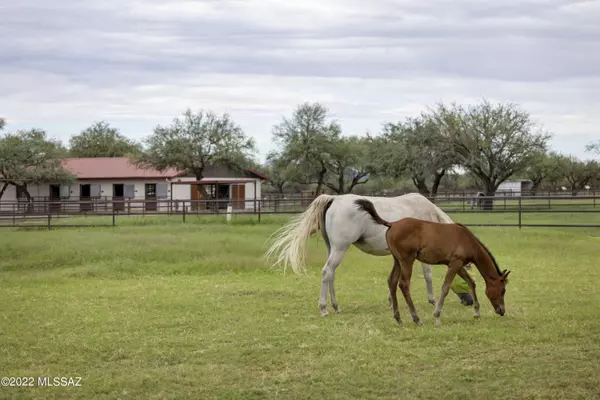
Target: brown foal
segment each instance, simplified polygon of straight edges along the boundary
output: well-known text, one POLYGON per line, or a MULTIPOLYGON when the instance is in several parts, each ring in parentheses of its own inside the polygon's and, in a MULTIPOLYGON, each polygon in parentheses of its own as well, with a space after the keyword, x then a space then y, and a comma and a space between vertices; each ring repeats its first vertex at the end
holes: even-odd
POLYGON ((463 267, 470 263, 475 264, 486 284, 486 294, 497 314, 503 316, 505 312, 504 298, 509 271, 501 271, 490 251, 475 237, 471 231, 461 224, 438 223, 411 218, 404 218, 392 223, 384 220, 378 215, 372 203, 365 199, 359 199, 355 201, 359 209, 369 214, 375 223, 388 227, 386 238, 389 249, 394 259, 394 265, 388 280, 394 315, 397 322, 401 324, 396 293, 399 285, 415 323, 419 326, 423 325, 417 313, 410 295, 410 282, 415 259, 425 263, 447 265, 448 269, 434 313, 436 324, 440 323, 440 315, 444 300, 457 273, 468 283, 473 295, 475 318, 480 317, 479 304, 475 291, 475 283, 463 267))

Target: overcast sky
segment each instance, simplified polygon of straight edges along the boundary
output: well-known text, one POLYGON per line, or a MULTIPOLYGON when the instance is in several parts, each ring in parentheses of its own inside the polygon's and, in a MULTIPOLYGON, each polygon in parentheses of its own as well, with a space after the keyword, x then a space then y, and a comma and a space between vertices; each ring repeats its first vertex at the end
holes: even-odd
POLYGON ((285 115, 290 115, 298 103, 319 101, 327 105, 348 134, 378 133, 383 121, 394 121, 416 114, 437 101, 467 103, 486 97, 493 101, 518 103, 555 136, 551 146, 560 151, 588 158, 583 146, 600 136, 600 1, 547 0, 505 1, 349 0, 239 0, 169 1, 147 0, 59 0, 0 0, 0 115, 8 118, 7 130, 38 127, 64 142, 96 120, 105 120, 136 140, 150 133, 156 124, 167 124, 187 108, 228 112, 245 131, 256 139, 262 157, 271 147, 271 128, 285 115))

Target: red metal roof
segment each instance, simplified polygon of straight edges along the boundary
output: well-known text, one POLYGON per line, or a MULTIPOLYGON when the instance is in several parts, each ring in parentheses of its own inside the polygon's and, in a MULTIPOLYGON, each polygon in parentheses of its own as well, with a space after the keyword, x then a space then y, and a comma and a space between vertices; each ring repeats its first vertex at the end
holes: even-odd
POLYGON ((262 179, 266 180, 270 179, 267 176, 253 169, 248 169, 249 172, 257 176, 262 179))
POLYGON ((230 179, 224 178, 222 179, 215 179, 207 180, 203 179, 198 181, 199 180, 189 181, 180 181, 172 182, 172 184, 177 185, 190 185, 194 184, 195 185, 199 184, 203 185, 208 184, 234 184, 249 183, 253 183, 257 181, 253 179, 230 179))
MULTIPOLYGON (((130 162, 130 159, 126 157, 100 157, 98 158, 68 158, 64 160, 62 164, 64 168, 74 174, 79 180, 96 180, 105 179, 109 180, 118 179, 170 179, 186 175, 174 168, 170 168, 162 172, 151 168, 147 169, 138 168, 130 162)), ((250 174, 257 176, 259 179, 268 180, 268 177, 254 170, 249 169, 250 174)), ((225 183, 226 179, 219 179, 219 182, 225 183)), ((181 183, 182 184, 191 184, 189 182, 181 183)), ((249 180, 246 182, 253 182, 253 180, 249 180)), ((234 182, 242 183, 239 180, 234 182)), ((207 183, 203 181, 200 183, 207 183)))
POLYGON ((100 158, 68 158, 64 160, 62 164, 65 169, 76 175, 78 179, 82 180, 103 179, 146 179, 150 178, 159 179, 165 179, 184 175, 176 169, 171 168, 161 172, 154 169, 141 169, 130 163, 129 157, 117 157, 113 158, 107 157, 100 158))

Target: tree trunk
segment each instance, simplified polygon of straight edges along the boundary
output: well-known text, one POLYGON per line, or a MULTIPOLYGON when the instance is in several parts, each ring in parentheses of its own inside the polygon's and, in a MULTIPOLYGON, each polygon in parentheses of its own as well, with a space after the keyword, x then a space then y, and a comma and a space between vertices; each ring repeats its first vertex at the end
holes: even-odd
POLYGON ((337 193, 339 194, 343 194, 346 193, 345 190, 345 182, 343 170, 342 168, 338 176, 338 189, 337 193))
POLYGON ((325 175, 327 171, 327 169, 323 167, 320 171, 319 173, 316 190, 315 191, 315 197, 317 197, 321 194, 322 188, 324 184, 325 179, 325 175))
POLYGON ((7 182, 5 182, 1 190, 0 191, 0 200, 1 200, 6 190, 9 185, 9 183, 7 182))
MULTIPOLYGON (((485 198, 481 200, 482 202, 482 209, 486 211, 492 211, 494 207, 494 199, 492 198, 485 198)), ((484 193, 485 197, 494 197, 497 189, 498 188, 491 185, 485 185, 485 188, 484 193)))
POLYGON ((361 182, 360 179, 361 179, 366 175, 359 175, 355 178, 354 178, 349 187, 346 193, 351 193, 354 187, 360 184, 364 184, 368 182, 370 180, 368 179, 367 179, 361 182))
POLYGON ((19 189, 24 193, 27 200, 27 206, 26 213, 32 213, 33 211, 33 205, 32 198, 27 188, 27 184, 22 184, 24 185, 16 185, 17 189, 19 189))
POLYGON ((418 177, 412 177, 413 182, 417 188, 420 194, 426 197, 429 197, 430 193, 430 192, 426 184, 426 182, 424 178, 418 177))
POLYGON ((431 191, 431 196, 434 200, 435 199, 440 184, 443 177, 444 177, 446 170, 442 168, 441 172, 437 173, 438 172, 435 173, 434 180, 431 191))
POLYGON ((283 195, 284 194, 284 190, 285 182, 281 182, 277 184, 277 189, 279 194, 283 195))
POLYGON ((532 180, 533 185, 530 191, 531 192, 531 196, 536 196, 537 194, 537 192, 541 183, 541 180, 537 181, 538 180, 532 180))

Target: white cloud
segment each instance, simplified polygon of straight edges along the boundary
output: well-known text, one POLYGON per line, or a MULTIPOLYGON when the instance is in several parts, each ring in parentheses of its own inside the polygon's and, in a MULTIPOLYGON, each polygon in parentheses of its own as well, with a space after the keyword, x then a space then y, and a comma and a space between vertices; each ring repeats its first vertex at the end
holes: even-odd
POLYGON ((223 0, 161 2, 154 0, 123 2, 117 0, 49 3, 41 0, 26 0, 1 8, 6 23, 0 26, 0 36, 8 39, 0 43, 0 112, 8 118, 8 129, 41 127, 63 140, 101 118, 120 128, 127 135, 138 138, 149 133, 156 124, 168 123, 187 108, 228 112, 259 143, 263 156, 271 146, 271 127, 303 101, 325 102, 348 133, 378 132, 382 122, 414 115, 437 101, 468 103, 486 97, 494 101, 519 103, 548 130, 558 135, 554 145, 567 152, 584 156, 584 144, 598 138, 600 90, 600 30, 596 22, 600 17, 598 2, 556 0, 491 2, 487 1, 373 1, 343 0, 291 2, 280 0, 227 1, 223 0))

